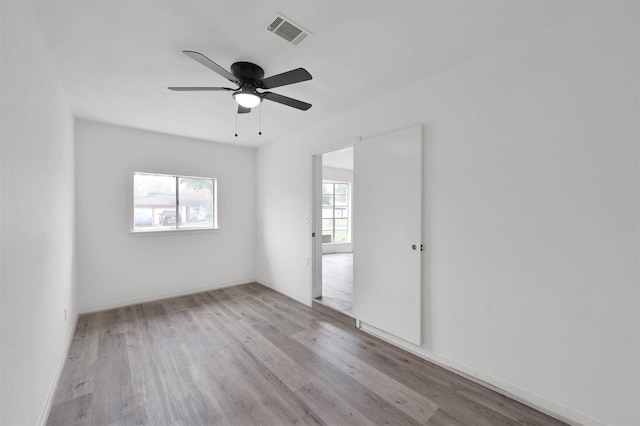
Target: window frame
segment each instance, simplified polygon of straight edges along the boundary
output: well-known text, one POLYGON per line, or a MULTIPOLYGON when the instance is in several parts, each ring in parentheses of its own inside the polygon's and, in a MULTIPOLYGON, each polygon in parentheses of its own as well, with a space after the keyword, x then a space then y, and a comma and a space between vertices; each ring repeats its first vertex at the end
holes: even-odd
POLYGON ((324 179, 322 181, 322 185, 332 185, 334 191, 330 194, 326 194, 322 193, 321 196, 330 195, 332 196, 332 202, 331 206, 325 206, 321 198, 321 225, 320 229, 321 233, 321 239, 323 239, 325 230, 322 222, 325 220, 332 220, 332 225, 331 234, 332 241, 328 242, 323 242, 320 244, 351 244, 351 192, 352 182, 324 179), (344 241, 335 241, 336 225, 336 220, 346 220, 345 239, 344 241), (335 195, 346 195, 346 206, 336 206, 335 195), (336 217, 336 207, 346 207, 346 217, 336 217), (336 194, 336 185, 347 185, 347 194, 336 194), (332 212, 332 218, 325 218, 322 211, 327 208, 331 208, 332 212))
POLYGON ((130 170, 129 174, 130 178, 129 187, 130 195, 129 199, 130 203, 128 212, 129 216, 129 227, 130 233, 138 235, 156 235, 165 233, 198 232, 208 232, 220 229, 218 214, 218 179, 210 176, 187 174, 172 172, 141 171, 135 170, 130 170), (175 180, 176 202, 175 204, 176 218, 180 216, 180 204, 179 183, 181 178, 194 179, 212 180, 212 226, 200 227, 178 227, 180 222, 176 220, 175 227, 140 229, 135 227, 135 175, 151 175, 156 176, 171 177, 175 180))

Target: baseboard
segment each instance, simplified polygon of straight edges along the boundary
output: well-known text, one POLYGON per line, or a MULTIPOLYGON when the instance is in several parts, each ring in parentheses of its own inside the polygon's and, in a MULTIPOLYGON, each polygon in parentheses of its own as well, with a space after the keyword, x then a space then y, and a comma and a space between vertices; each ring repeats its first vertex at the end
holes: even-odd
POLYGON ((85 314, 94 313, 103 311, 135 305, 143 303, 150 302, 182 296, 185 296, 218 289, 256 282, 253 278, 244 279, 195 287, 182 290, 148 296, 137 298, 123 300, 121 301, 91 306, 86 308, 81 308, 79 314, 85 314))
POLYGON ((564 422, 576 426, 606 426, 606 423, 601 422, 591 417, 554 402, 540 395, 531 392, 525 389, 491 375, 457 362, 446 357, 435 355, 424 358, 446 369, 462 376, 494 391, 564 422))
POLYGON ((293 293, 271 285, 263 281, 254 281, 263 286, 273 290, 295 301, 312 308, 312 300, 308 297, 304 297, 298 294, 293 293))
POLYGON ((573 426, 606 426, 606 424, 589 416, 557 403, 510 383, 449 358, 439 355, 416 350, 399 339, 371 326, 361 322, 360 330, 410 353, 418 357, 507 397, 573 426))
POLYGON ((59 381, 65 366, 78 322, 79 314, 77 314, 67 335, 64 352, 58 363, 53 381, 52 382, 49 389, 43 410, 38 421, 38 426, 45 426, 52 407, 56 389, 57 389, 59 381))
POLYGON ((322 244, 322 254, 348 253, 353 253, 353 247, 352 243, 330 243, 328 244, 322 244))

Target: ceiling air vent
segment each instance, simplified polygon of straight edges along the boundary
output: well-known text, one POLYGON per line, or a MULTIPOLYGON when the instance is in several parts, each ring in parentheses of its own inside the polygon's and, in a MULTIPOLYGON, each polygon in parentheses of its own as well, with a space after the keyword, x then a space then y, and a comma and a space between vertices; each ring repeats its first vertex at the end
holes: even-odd
POLYGON ((297 45, 308 36, 310 35, 310 32, 304 29, 299 25, 295 23, 281 14, 276 14, 267 26, 267 30, 281 37, 291 43, 297 45))

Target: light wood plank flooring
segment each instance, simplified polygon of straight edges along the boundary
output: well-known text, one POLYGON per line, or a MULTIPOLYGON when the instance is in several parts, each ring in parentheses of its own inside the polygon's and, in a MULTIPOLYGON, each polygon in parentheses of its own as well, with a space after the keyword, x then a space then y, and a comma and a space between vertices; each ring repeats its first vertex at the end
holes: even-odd
POLYGON ((323 254, 322 259, 322 297, 316 299, 326 306, 353 317, 353 253, 334 253, 332 254, 323 254))
POLYGON ((300 424, 352 425, 390 424, 395 425, 558 425, 562 423, 420 359, 257 284, 250 284, 81 316, 56 393, 47 425, 277 425, 300 424))

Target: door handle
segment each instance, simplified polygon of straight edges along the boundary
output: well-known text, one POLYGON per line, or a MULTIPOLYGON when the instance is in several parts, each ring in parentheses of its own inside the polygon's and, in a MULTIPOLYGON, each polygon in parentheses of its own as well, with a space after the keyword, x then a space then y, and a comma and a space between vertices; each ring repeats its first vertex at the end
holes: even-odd
POLYGON ((416 250, 417 248, 418 247, 414 244, 411 246, 412 250, 416 250))

